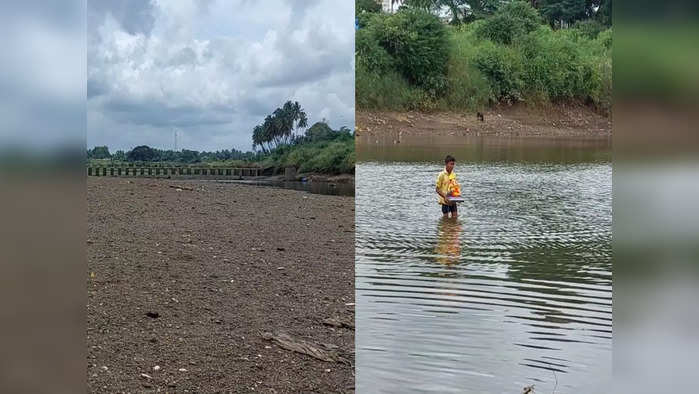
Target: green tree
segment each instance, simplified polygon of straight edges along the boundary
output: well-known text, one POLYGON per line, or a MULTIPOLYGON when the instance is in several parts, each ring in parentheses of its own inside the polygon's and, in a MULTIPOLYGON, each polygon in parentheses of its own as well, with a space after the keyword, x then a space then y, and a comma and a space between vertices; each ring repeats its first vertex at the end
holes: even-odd
POLYGON ((305 134, 309 141, 316 141, 329 139, 332 137, 333 131, 326 122, 317 122, 308 129, 305 134))
POLYGON ((199 162, 200 160, 199 156, 199 152, 191 150, 183 149, 180 154, 180 161, 184 163, 192 163, 199 162))
POLYGON ((502 0, 407 0, 403 3, 408 7, 422 9, 434 13, 438 13, 442 10, 448 10, 451 16, 451 24, 459 24, 472 21, 483 18, 494 13, 497 9, 502 0))
POLYGON ((588 19, 594 17, 596 9, 599 9, 602 4, 602 0, 538 0, 537 5, 540 13, 544 17, 551 27, 558 28, 571 25, 578 21, 588 19))
POLYGON ((263 153, 267 153, 283 144, 288 144, 294 139, 294 135, 297 130, 306 128, 308 124, 307 115, 298 102, 287 101, 282 107, 275 109, 271 115, 267 115, 262 124, 255 126, 252 137, 254 150, 259 146, 263 151, 263 153))
POLYGON ((361 14, 365 12, 370 13, 376 13, 381 11, 381 5, 375 0, 355 0, 355 15, 359 16, 361 14))
POLYGON ((277 113, 278 120, 281 126, 279 131, 280 131, 283 143, 288 144, 294 136, 295 132, 299 129, 307 128, 308 124, 307 115, 298 102, 287 101, 282 107, 278 115, 277 113))
POLYGON ((253 132, 252 141, 253 139, 253 150, 256 150, 258 147, 262 149, 262 152, 266 154, 268 150, 265 145, 266 141, 265 142, 264 130, 261 124, 254 127, 253 132))
POLYGON ((381 18, 373 18, 366 32, 392 57, 396 70, 411 83, 426 89, 434 96, 443 91, 445 86, 445 78, 449 56, 449 45, 446 28, 437 17, 425 11, 416 9, 403 9, 395 14, 381 18))
POLYGON ((105 159, 110 158, 112 157, 107 146, 96 146, 90 151, 88 151, 88 158, 97 159, 105 159))
POLYGON ((476 35, 482 38, 486 38, 498 43, 509 45, 518 37, 522 37, 533 31, 542 24, 542 20, 538 12, 527 2, 517 0, 507 3, 499 8, 494 15, 485 19, 476 29, 476 35))
POLYGON ((156 154, 155 150, 148 146, 144 145, 140 146, 137 146, 127 153, 127 160, 132 161, 151 161, 156 158, 156 154))
POLYGON ((115 160, 120 161, 125 161, 126 159, 126 155, 124 151, 122 150, 118 150, 113 154, 112 158, 115 160))
POLYGON ((598 21, 604 25, 604 26, 608 27, 612 26, 612 0, 602 0, 600 5, 595 15, 598 21))

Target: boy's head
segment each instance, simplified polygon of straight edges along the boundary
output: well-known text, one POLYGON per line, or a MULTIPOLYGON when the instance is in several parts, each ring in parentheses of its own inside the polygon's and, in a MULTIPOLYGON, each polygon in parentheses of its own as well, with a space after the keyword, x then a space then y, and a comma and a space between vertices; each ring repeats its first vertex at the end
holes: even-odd
POLYGON ((445 168, 447 172, 451 172, 453 169, 455 165, 455 159, 453 156, 449 155, 447 155, 445 159, 445 168))

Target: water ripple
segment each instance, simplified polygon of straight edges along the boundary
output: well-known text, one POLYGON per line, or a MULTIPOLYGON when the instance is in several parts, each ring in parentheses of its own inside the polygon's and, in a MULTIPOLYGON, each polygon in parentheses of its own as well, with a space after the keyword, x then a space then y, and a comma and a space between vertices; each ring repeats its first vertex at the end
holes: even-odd
POLYGON ((410 386, 417 392, 473 392, 515 392, 534 381, 541 390, 559 381, 559 390, 595 389, 592 385, 607 381, 611 368, 612 310, 611 230, 611 167, 608 163, 582 164, 491 165, 477 164, 456 167, 466 201, 460 207, 459 220, 442 220, 433 189, 434 178, 440 169, 437 165, 406 163, 390 164, 362 163, 357 166, 356 269, 357 321, 357 389, 376 387, 396 388, 410 386))

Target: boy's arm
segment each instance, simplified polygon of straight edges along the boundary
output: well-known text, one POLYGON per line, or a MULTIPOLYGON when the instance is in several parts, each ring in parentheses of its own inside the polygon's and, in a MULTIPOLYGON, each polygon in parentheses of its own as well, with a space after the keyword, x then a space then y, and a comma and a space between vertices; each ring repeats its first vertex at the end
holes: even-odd
POLYGON ((437 188, 435 189, 437 194, 442 197, 446 199, 446 195, 445 197, 444 194, 440 191, 439 187, 435 187, 437 188))
POLYGON ((446 200, 446 196, 440 191, 440 187, 442 182, 442 178, 441 174, 439 175, 437 179, 436 186, 435 190, 437 194, 446 200))

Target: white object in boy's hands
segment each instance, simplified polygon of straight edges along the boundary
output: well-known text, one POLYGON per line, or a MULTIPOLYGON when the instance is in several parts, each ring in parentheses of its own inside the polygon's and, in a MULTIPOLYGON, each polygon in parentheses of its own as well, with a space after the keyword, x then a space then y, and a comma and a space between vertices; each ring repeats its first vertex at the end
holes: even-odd
POLYGON ((464 199, 461 197, 456 197, 452 196, 449 194, 448 196, 447 194, 446 200, 449 202, 453 202, 457 203, 464 202, 464 199))

